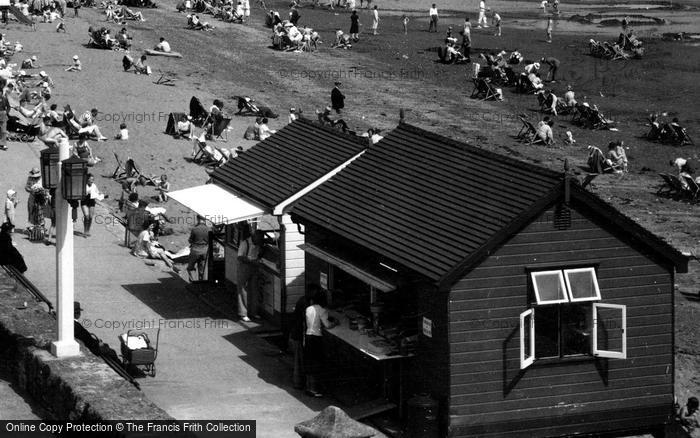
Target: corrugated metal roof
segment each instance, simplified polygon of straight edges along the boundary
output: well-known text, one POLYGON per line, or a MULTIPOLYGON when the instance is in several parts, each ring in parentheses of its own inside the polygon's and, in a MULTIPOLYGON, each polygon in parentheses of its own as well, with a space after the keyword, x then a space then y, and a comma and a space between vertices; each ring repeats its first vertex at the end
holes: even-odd
POLYGON ((552 171, 449 139, 406 124, 401 124, 336 176, 301 199, 291 210, 300 218, 324 227, 436 281, 493 238, 501 230, 562 184, 563 174, 552 171))
POLYGON ((270 137, 251 148, 212 173, 213 182, 269 208, 274 207, 328 173, 366 148, 367 140, 324 127, 308 120, 301 119, 285 126, 270 137))

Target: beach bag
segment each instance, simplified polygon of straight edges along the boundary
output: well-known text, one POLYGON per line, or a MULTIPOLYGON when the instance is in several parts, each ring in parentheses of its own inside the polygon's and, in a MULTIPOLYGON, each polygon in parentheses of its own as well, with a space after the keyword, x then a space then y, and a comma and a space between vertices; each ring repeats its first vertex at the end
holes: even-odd
POLYGON ((42 241, 44 240, 45 231, 43 226, 37 225, 36 226, 32 226, 27 228, 27 233, 29 240, 33 242, 42 241))

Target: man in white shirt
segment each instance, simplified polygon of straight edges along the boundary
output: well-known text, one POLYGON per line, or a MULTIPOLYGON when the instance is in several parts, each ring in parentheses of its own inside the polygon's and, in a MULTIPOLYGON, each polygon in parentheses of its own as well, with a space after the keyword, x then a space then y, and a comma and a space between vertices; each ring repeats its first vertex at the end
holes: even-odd
POLYGON ((167 53, 171 52, 171 48, 169 44, 164 38, 165 37, 161 37, 159 43, 155 46, 154 50, 159 51, 166 53, 167 53))
POLYGON ((437 4, 432 4, 432 6, 429 11, 430 23, 428 32, 437 32, 438 15, 438 11, 436 5, 437 4))
POLYGON ((484 28, 488 28, 486 14, 487 8, 485 2, 485 0, 480 0, 479 7, 478 28, 482 28, 482 25, 484 28))

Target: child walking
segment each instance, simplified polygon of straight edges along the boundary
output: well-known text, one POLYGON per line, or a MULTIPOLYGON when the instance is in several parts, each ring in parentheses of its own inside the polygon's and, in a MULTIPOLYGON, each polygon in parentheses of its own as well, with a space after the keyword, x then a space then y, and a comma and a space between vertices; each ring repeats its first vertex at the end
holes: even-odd
POLYGON ((494 35, 499 37, 502 35, 501 32, 501 18, 499 14, 495 11, 493 13, 492 21, 492 25, 495 26, 495 31, 494 35))

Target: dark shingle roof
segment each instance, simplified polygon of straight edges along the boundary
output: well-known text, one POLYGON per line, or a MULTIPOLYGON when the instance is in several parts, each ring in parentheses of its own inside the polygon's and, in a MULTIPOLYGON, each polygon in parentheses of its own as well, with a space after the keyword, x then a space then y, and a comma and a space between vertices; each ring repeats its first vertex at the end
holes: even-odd
POLYGON ((534 205, 558 190, 563 180, 563 174, 555 172, 452 140, 406 124, 401 124, 336 176, 301 199, 293 208, 293 213, 302 219, 322 226, 434 280, 439 280, 534 205))
POLYGON ((366 148, 368 141, 351 135, 345 135, 307 120, 300 119, 279 130, 272 136, 251 148, 212 173, 212 177, 215 183, 259 203, 265 207, 272 208, 309 185, 366 148))

